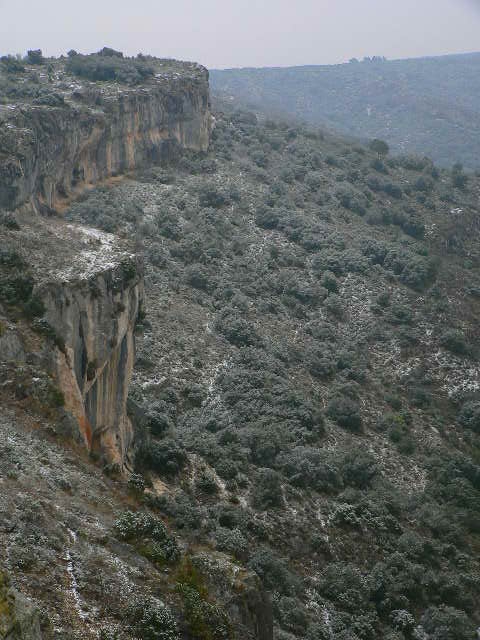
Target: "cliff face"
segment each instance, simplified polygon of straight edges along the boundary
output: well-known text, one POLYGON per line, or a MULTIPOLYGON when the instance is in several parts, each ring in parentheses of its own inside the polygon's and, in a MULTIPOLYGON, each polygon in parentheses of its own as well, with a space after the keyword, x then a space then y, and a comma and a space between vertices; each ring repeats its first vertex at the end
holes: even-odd
POLYGON ((37 105, 29 103, 8 105, 0 108, 0 207, 15 209, 29 201, 37 208, 47 207, 54 210, 71 197, 75 189, 121 173, 159 163, 169 157, 176 146, 196 151, 206 151, 209 143, 211 120, 209 109, 208 71, 196 66, 194 73, 165 78, 157 77, 150 84, 140 88, 102 89, 98 85, 88 86, 73 85, 61 94, 62 106, 37 105))
MULTIPOLYGON (((63 61, 53 61, 51 75, 37 75, 36 86, 28 86, 28 77, 15 78, 16 88, 12 95, 21 96, 21 102, 0 106, 0 207, 21 212, 23 216, 59 210, 87 186, 116 175, 163 162, 180 150, 207 151, 209 143, 211 124, 207 70, 195 63, 157 62, 156 73, 138 87, 111 82, 93 82, 70 75, 63 61), (32 90, 40 96, 32 99, 32 90)), ((23 222, 22 231, 5 238, 5 246, 17 246, 28 264, 35 268, 36 291, 46 309, 44 320, 55 331, 57 346, 48 356, 47 364, 65 398, 65 407, 78 424, 78 436, 89 450, 99 454, 108 463, 126 466, 133 436, 132 427, 126 413, 126 401, 134 360, 134 329, 142 298, 142 279, 138 272, 131 269, 132 257, 125 246, 119 247, 115 237, 66 224, 61 220, 35 216, 33 220, 23 222)), ((4 331, 0 338, 0 358, 8 360, 25 354, 16 331, 4 331)))
POLYGON ((126 413, 126 403, 135 354, 134 329, 142 298, 142 282, 138 274, 126 273, 126 265, 122 263, 116 267, 97 274, 87 280, 71 283, 54 283, 47 286, 40 292, 47 310, 44 317, 62 341, 52 356, 52 363, 56 378, 65 398, 65 407, 77 421, 80 435, 88 449, 102 456, 106 462, 116 464, 121 467, 128 463, 128 454, 133 437, 132 427, 126 413))

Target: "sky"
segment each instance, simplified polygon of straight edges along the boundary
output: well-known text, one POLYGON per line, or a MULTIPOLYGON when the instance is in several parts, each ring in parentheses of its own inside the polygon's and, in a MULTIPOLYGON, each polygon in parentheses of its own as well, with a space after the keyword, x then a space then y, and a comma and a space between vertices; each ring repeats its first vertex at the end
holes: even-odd
POLYGON ((112 0, 0 0, 0 53, 24 53, 28 49, 41 48, 45 55, 61 55, 72 49, 86 54, 108 45, 131 56, 141 52, 158 56, 198 61, 210 68, 222 68, 252 66, 284 66, 310 64, 332 64, 366 56, 381 55, 390 59, 475 51, 480 51, 480 0, 112 0))

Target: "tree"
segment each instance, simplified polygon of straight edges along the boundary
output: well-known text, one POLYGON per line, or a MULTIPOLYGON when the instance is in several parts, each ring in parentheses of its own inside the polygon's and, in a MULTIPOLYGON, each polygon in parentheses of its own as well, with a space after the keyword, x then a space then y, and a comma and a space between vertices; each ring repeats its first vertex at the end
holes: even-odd
POLYGON ((389 147, 387 143, 384 141, 380 139, 374 139, 370 142, 369 146, 371 150, 377 153, 379 157, 388 155, 389 151, 389 147))
POLYGON ((44 63, 44 59, 42 53, 43 52, 39 49, 35 50, 28 50, 27 53, 27 60, 30 64, 39 65, 43 64, 44 63))

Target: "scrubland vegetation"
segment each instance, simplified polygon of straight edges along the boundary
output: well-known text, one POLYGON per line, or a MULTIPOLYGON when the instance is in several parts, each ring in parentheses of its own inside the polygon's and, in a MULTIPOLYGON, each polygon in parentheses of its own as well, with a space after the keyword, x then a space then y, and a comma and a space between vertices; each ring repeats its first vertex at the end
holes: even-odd
MULTIPOLYGON (((136 234, 143 245, 146 272, 147 314, 138 324, 138 361, 129 404, 137 429, 133 494, 172 526, 185 542, 225 552, 255 572, 272 596, 277 640, 473 639, 478 626, 480 505, 478 315, 479 311, 478 178, 459 167, 444 171, 422 156, 390 156, 379 142, 368 148, 316 131, 269 121, 259 124, 250 112, 230 112, 217 112, 211 152, 205 157, 184 157, 176 167, 150 169, 113 188, 97 188, 72 206, 66 217, 125 235, 136 234), (146 491, 159 477, 166 486, 159 496, 146 491)), ((229 638, 230 628, 210 602, 201 604, 202 588, 190 579, 179 586, 194 638, 229 638), (205 632, 200 612, 218 629, 205 632)), ((153 561, 175 562, 177 546, 161 527, 128 514, 116 524, 120 537, 134 540, 153 561)), ((149 620, 160 614, 148 609, 149 620)))

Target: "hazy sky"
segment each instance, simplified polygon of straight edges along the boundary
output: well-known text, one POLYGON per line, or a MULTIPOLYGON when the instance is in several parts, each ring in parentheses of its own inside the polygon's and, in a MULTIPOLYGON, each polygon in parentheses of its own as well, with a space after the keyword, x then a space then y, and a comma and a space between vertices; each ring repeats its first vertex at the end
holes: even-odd
POLYGON ((195 60, 211 68, 247 66, 274 66, 335 63, 367 55, 384 55, 389 58, 408 57, 480 50, 480 0, 166 0, 0 0, 0 54, 22 52, 30 48, 41 48, 47 55, 58 55, 72 48, 82 52, 90 52, 108 45, 132 55, 140 51, 160 56, 195 60))

